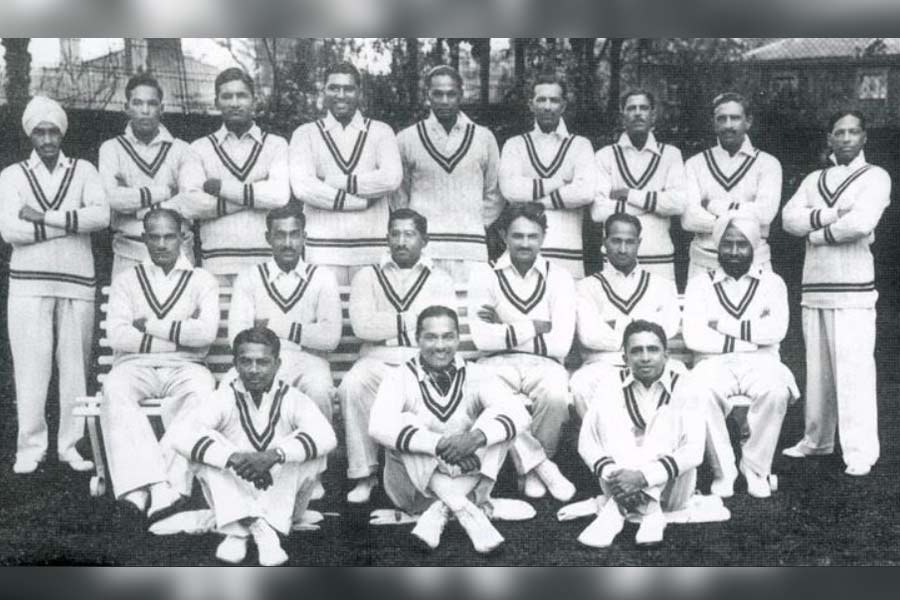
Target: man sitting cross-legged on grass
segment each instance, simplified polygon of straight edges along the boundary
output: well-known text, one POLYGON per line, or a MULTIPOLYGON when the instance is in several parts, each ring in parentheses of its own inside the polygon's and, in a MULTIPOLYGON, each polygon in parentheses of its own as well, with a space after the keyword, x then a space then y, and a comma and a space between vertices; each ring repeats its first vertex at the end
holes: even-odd
POLYGON ((505 540, 491 523, 488 517, 516 519, 534 515, 525 502, 504 501, 503 506, 529 515, 499 515, 489 497, 512 440, 530 424, 528 414, 509 389, 485 368, 466 361, 458 355, 459 325, 455 311, 442 306, 430 306, 418 314, 416 336, 420 351, 417 355, 387 375, 381 385, 370 416, 369 434, 386 449, 385 491, 397 507, 411 514, 421 514, 412 533, 432 550, 438 546, 442 532, 451 514, 461 523, 478 553, 489 553, 505 540))
POLYGON ((696 410, 678 382, 685 372, 684 364, 668 359, 666 334, 659 324, 637 319, 626 326, 623 342, 626 367, 617 374, 610 372, 597 384, 603 401, 593 403, 585 416, 579 439, 579 453, 598 479, 602 490, 607 499, 594 522, 579 535, 578 541, 588 546, 608 547, 622 528, 626 511, 639 513, 643 518, 635 540, 639 544, 661 543, 666 522, 663 511, 681 510, 693 494, 696 483, 696 467, 702 462, 705 439, 705 419, 702 411, 696 410))
POLYGON ((305 511, 326 455, 336 448, 336 437, 326 418, 310 399, 284 381, 276 378, 280 365, 280 340, 274 332, 264 327, 241 331, 233 342, 234 362, 239 378, 227 385, 222 385, 208 401, 173 427, 169 434, 175 449, 190 461, 215 516, 216 529, 227 536, 217 549, 216 557, 224 562, 239 563, 245 559, 248 537, 252 535, 257 546, 260 564, 264 566, 283 564, 287 559, 276 532, 287 535, 294 519, 305 511))

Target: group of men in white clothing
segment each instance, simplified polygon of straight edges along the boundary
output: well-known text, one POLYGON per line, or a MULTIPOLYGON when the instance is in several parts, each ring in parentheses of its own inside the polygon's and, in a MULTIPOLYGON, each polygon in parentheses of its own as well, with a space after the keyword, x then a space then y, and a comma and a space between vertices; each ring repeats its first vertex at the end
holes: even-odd
MULTIPOLYGON (((0 236, 14 247, 10 271, 9 323, 19 426, 15 473, 30 474, 44 461, 49 443, 44 411, 55 345, 60 384, 59 459, 80 471, 94 468, 74 447, 85 427, 72 413, 72 401, 85 393, 93 334, 96 284, 89 233, 111 227, 114 256, 106 333, 115 361, 103 384, 101 421, 114 494, 127 509, 157 523, 179 512, 198 480, 224 539, 215 553, 222 562, 242 563, 252 537, 263 565, 287 561, 279 536, 323 518, 307 506, 323 496, 327 455, 337 447, 334 407, 339 407, 346 449, 349 504, 366 504, 379 484, 423 546, 436 549, 449 520, 459 521, 477 552, 493 552, 504 540, 493 522, 528 518, 534 511, 525 501, 492 497, 498 473, 509 455, 525 497, 570 501, 578 490, 554 463, 571 407, 581 421, 578 449, 602 496, 596 518, 577 539, 590 547, 609 547, 629 514, 639 516, 638 544, 662 542, 667 512, 682 509, 696 489, 696 468, 706 459, 714 475, 710 493, 728 498, 740 474, 754 498, 771 495, 771 469, 785 413, 801 391, 778 353, 790 319, 786 284, 771 268, 768 231, 781 205, 781 165, 750 142, 751 113, 747 99, 730 91, 715 98, 712 108, 717 144, 684 162, 680 150, 655 139, 656 98, 647 90, 628 91, 621 100, 623 134, 595 154, 589 139, 570 133, 564 120, 567 86, 556 76, 539 76, 532 87, 533 129, 499 146, 492 132, 462 113, 462 77, 449 66, 437 66, 424 77, 430 115, 399 133, 361 113, 361 74, 344 62, 329 69, 323 82, 325 117, 298 127, 289 142, 255 124, 255 82, 240 69, 225 69, 214 84, 223 126, 190 144, 174 138, 161 122, 164 92, 152 75, 137 74, 126 85, 126 131, 100 147, 99 170, 60 151, 68 120, 60 104, 40 96, 29 102, 21 122, 35 149, 29 159, 0 172, 0 236), (358 359, 336 388, 328 359, 343 337, 340 286, 349 286, 349 323, 362 344, 358 359), (232 290, 226 326, 235 366, 218 384, 204 362, 220 328, 222 288, 232 290), (676 215, 693 237, 683 313, 675 282, 671 221, 676 215), (585 214, 603 225, 603 270, 585 277, 582 229, 585 214), (466 313, 477 360, 461 357, 458 287, 467 289, 466 313), (165 434, 159 440, 140 406, 146 398, 161 398, 165 434), (668 343, 680 333, 694 358, 693 370, 668 356, 668 343), (736 459, 725 421, 733 412, 741 424, 740 459, 736 459), (486 241, 489 226, 500 233, 504 252, 489 263, 486 241), (582 365, 570 375, 565 366, 570 353, 582 365)), ((870 243, 891 194, 889 174, 865 161, 866 123, 862 114, 844 110, 828 124, 832 166, 810 174, 781 212, 787 232, 806 239, 802 304, 807 370, 804 438, 782 453, 794 458, 832 453, 838 428, 848 475, 867 475, 878 458, 874 349, 876 292, 870 243)))

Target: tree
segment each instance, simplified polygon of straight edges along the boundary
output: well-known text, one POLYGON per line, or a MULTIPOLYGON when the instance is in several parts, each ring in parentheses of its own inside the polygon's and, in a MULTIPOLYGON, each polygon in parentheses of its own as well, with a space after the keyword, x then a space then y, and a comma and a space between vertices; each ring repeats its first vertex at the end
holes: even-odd
POLYGON ((13 111, 24 108, 30 97, 30 82, 31 57, 28 47, 30 43, 30 38, 5 38, 1 39, 5 50, 6 72, 5 92, 8 104, 13 111))
POLYGON ((480 98, 480 103, 484 106, 488 106, 490 99, 490 76, 491 54, 491 38, 471 38, 472 52, 473 56, 479 62, 480 98))

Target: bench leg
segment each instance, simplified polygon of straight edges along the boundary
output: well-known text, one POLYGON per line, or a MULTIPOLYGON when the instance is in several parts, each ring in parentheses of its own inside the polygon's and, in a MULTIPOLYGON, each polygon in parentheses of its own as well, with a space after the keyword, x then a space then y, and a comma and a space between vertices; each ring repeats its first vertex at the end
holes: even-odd
POLYGON ((100 497, 104 495, 106 491, 106 469, 103 454, 103 450, 100 441, 98 424, 99 416, 90 416, 86 418, 92 450, 96 473, 90 480, 90 493, 92 497, 100 497))

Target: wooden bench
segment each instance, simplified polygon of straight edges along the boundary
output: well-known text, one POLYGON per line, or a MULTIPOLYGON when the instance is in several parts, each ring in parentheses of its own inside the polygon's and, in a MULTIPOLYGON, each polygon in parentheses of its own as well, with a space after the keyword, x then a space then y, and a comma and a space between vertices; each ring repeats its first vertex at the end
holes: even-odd
MULTIPOLYGON (((106 336, 109 286, 101 289, 101 299, 98 309, 98 354, 96 362, 96 394, 89 396, 80 397, 75 400, 74 414, 86 419, 96 470, 96 474, 90 479, 90 494, 96 497, 104 495, 107 487, 107 473, 104 458, 99 421, 102 402, 102 385, 113 364, 113 354, 106 336)), ((362 341, 353 334, 349 316, 349 285, 340 289, 342 312, 342 334, 338 348, 328 355, 336 388, 357 359, 362 341)), ((227 322, 231 299, 231 288, 222 287, 220 294, 220 323, 217 337, 210 348, 206 363, 218 383, 232 367, 232 354, 227 332, 227 322)), ((460 354, 469 359, 477 357, 478 353, 472 340, 469 325, 466 288, 459 286, 456 290, 457 309, 460 317, 460 354)), ((689 367, 692 363, 692 353, 685 347, 680 333, 668 343, 670 356, 683 362, 689 367)), ((148 398, 141 403, 147 417, 159 417, 162 405, 169 398, 148 398)), ((578 356, 571 353, 567 365, 570 371, 580 366, 578 356)), ((335 398, 334 416, 338 419, 341 413, 335 398)), ((683 297, 679 295, 679 307, 683 309, 683 297)))

